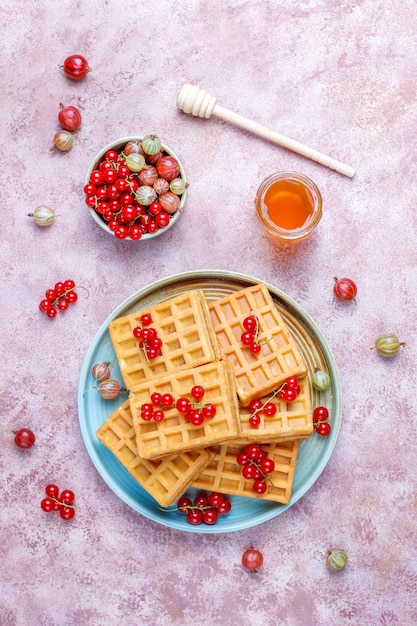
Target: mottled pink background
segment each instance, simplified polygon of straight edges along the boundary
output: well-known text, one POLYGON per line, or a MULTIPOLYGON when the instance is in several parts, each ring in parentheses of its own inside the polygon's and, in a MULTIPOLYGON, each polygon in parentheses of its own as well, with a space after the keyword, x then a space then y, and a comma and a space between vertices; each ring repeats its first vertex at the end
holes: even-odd
POLYGON ((412 625, 417 623, 416 494, 416 228, 416 103, 415 62, 417 15, 415 0, 251 0, 189 0, 141 2, 134 0, 37 0, 27 3, 2 0, 0 17, 1 125, 1 376, 1 576, 0 625, 106 625, 186 626, 203 623, 226 626, 412 625), (257 527, 224 535, 201 535, 170 530, 135 513, 111 492, 95 469, 84 447, 77 416, 77 384, 84 356, 99 326, 124 299, 151 282, 182 271, 205 269, 235 270, 272 283, 300 302, 321 328, 335 355, 341 375, 344 403, 341 433, 328 466, 311 490, 287 512, 257 527), (122 136, 155 132, 182 158, 190 183, 186 211, 174 230, 150 243, 117 242, 99 229, 88 214, 82 191, 85 172, 92 157, 105 144, 122 136), (314 238, 292 251, 269 244, 255 219, 253 197, 262 179, 277 170, 294 170, 310 176, 322 191, 325 213, 314 238), (178 112, 177 96, 184 82, 193 82, 218 97, 219 104, 358 168, 351 180, 214 118, 204 122, 178 112), (90 288, 91 296, 51 322, 37 308, 46 288, 69 277, 90 288), (72 150, 66 154, 50 152, 60 102, 80 107, 84 122, 72 150), (39 505, 45 485, 51 481, 75 491, 79 510, 71 523, 43 513, 39 505), (65 78, 58 69, 67 55, 77 52, 85 55, 94 71, 79 84, 65 78), (385 360, 369 349, 381 332, 396 332, 407 344, 395 360, 385 360), (356 306, 337 303, 331 294, 334 275, 353 277, 359 288, 356 306), (251 543, 264 553, 265 564, 257 576, 248 575, 240 566, 241 554, 251 543), (49 229, 40 229, 25 215, 41 204, 52 205, 60 216, 49 229), (324 567, 327 548, 343 546, 351 559, 346 569, 334 575, 324 567), (30 426, 38 436, 35 447, 25 452, 14 446, 12 429, 30 426))

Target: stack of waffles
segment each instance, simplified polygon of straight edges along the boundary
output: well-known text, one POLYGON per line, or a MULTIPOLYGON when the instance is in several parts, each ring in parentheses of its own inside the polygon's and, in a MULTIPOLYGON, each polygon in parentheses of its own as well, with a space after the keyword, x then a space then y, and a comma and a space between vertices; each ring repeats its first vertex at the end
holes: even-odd
POLYGON ((294 474, 300 441, 310 436, 313 430, 310 388, 306 366, 294 340, 265 285, 257 284, 208 303, 202 290, 191 290, 110 322, 109 331, 125 387, 129 390, 129 397, 105 422, 97 431, 98 439, 110 450, 146 491, 164 508, 173 505, 188 487, 269 500, 285 504, 290 501, 294 474), (204 388, 204 402, 215 405, 216 413, 198 426, 191 423, 176 409, 175 402, 164 410, 164 420, 142 420, 141 409, 154 393, 171 394, 176 399, 189 396, 195 384, 204 388), (269 475, 271 487, 266 494, 259 495, 252 491, 252 482, 243 478, 235 457, 249 443, 257 442, 275 463, 275 471, 269 475), (300 383, 300 393, 294 402, 288 403, 275 395, 271 401, 276 404, 277 410, 273 417, 261 416, 261 422, 256 429, 249 424, 251 400, 258 398, 266 402, 289 376, 296 376, 300 383), (163 343, 158 357, 149 360, 133 333, 144 313, 151 315, 152 326, 163 343), (257 317, 260 331, 258 339, 262 346, 260 354, 254 354, 241 341, 243 319, 252 313, 257 317))

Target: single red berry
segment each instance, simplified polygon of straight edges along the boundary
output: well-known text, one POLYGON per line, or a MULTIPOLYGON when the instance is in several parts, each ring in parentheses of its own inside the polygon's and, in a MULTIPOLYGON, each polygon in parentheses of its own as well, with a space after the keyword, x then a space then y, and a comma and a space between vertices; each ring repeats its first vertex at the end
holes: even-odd
POLYGON ((83 56, 79 54, 73 54, 66 58, 63 64, 62 68, 66 76, 74 80, 79 80, 85 77, 90 70, 87 59, 83 56))
POLYGON ((147 313, 143 314, 142 314, 140 318, 140 323, 141 321, 142 326, 148 326, 152 323, 152 319, 151 314, 147 313))
POLYGON ((212 492, 208 495, 207 499, 209 504, 214 507, 218 508, 220 504, 224 501, 225 497, 223 494, 216 492, 212 492))
POLYGON ((64 489, 60 495, 59 499, 63 504, 68 505, 72 504, 75 498, 74 492, 68 489, 65 490, 64 489))
POLYGON ((158 392, 153 392, 151 395, 151 400, 154 405, 158 405, 161 404, 162 394, 158 392))
POLYGON ((251 315, 245 318, 242 323, 244 328, 252 333, 252 335, 254 334, 257 328, 257 320, 255 316, 251 315))
POLYGON ((245 551, 242 557, 242 566, 247 570, 255 574, 263 564, 263 556, 261 552, 252 547, 245 551))
POLYGON ((219 514, 216 508, 207 508, 203 513, 203 522, 208 525, 213 525, 217 522, 219 514))
POLYGON ((194 502, 193 503, 195 507, 202 508, 208 506, 208 498, 205 492, 198 492, 194 498, 194 502))
POLYGON ((261 420, 259 413, 257 413, 255 414, 250 416, 249 420, 248 421, 251 427, 254 428, 258 428, 260 424, 261 420))
POLYGON ((254 341, 250 344, 250 351, 254 354, 259 354, 261 350, 261 345, 258 343, 254 341))
POLYGON ((153 412, 153 417, 154 421, 159 422, 163 421, 165 416, 163 411, 159 409, 158 409, 153 412))
POLYGON ((241 336, 241 341, 244 345, 249 346, 251 345, 254 340, 254 335, 253 333, 249 331, 245 331, 241 336))
POLYGON ((259 399, 253 399, 250 403, 249 408, 251 412, 252 413, 253 413, 259 410, 263 405, 262 401, 259 399))
POLYGON ((57 485, 53 484, 48 484, 45 489, 45 491, 46 495, 52 498, 57 498, 59 494, 59 489, 57 485))
POLYGON ((244 465, 241 471, 242 476, 247 480, 255 480, 257 476, 259 471, 255 465, 253 464, 244 465))
POLYGON ((216 406, 213 404, 209 403, 203 406, 202 411, 201 411, 204 417, 209 419, 213 418, 216 414, 216 406))
POLYGON ((313 414, 313 423, 317 423, 318 422, 327 420, 329 413, 327 408, 323 406, 319 406, 314 409, 313 414))
POLYGON ((75 510, 74 507, 62 507, 59 512, 62 519, 67 520, 67 521, 73 518, 75 514, 75 510))
POLYGON ((287 378, 285 382, 287 387, 287 388, 296 389, 299 385, 298 378, 294 376, 287 378))
POLYGON ((231 503, 229 499, 225 498, 224 498, 222 502, 217 506, 217 510, 220 515, 227 514, 231 509, 231 503))
POLYGON ((27 449, 33 446, 35 442, 35 435, 30 429, 26 428, 22 428, 15 432, 15 444, 19 447, 23 449, 27 449))
POLYGON ((192 387, 191 392, 191 396, 195 399, 201 399, 204 395, 205 391, 203 387, 199 385, 196 385, 192 387))
POLYGON ((336 276, 334 279, 335 283, 333 287, 333 291, 335 296, 338 300, 346 302, 354 300, 357 293, 357 286, 354 281, 349 278, 344 278, 338 279, 336 276))
POLYGON ((182 397, 177 400, 176 405, 177 410, 181 413, 187 413, 190 408, 190 402, 188 398, 182 397))
POLYGON ((247 455, 245 451, 239 452, 236 458, 237 462, 240 466, 244 466, 248 465, 249 461, 248 455, 247 455))
POLYGON ((245 452, 246 452, 247 457, 253 460, 260 458, 261 453, 261 449, 259 445, 257 444, 249 444, 246 448, 245 452))
POLYGON ((192 509, 187 512, 187 520, 190 524, 194 525, 198 525, 202 523, 203 519, 203 513, 198 509, 192 509))
POLYGON ((187 497, 183 496, 178 500, 177 505, 177 509, 182 513, 188 513, 189 510, 192 506, 192 501, 187 497))
POLYGON ((329 435, 331 431, 331 425, 327 422, 320 422, 315 427, 317 434, 321 436, 325 437, 329 435))
POLYGON ((166 407, 170 407, 173 404, 174 400, 173 396, 169 393, 166 393, 161 396, 161 400, 160 401, 162 406, 166 407))
POLYGON ((42 510, 49 513, 55 510, 55 503, 53 499, 49 497, 45 497, 41 502, 41 506, 42 510))
POLYGON ((262 412, 268 417, 271 417, 275 415, 277 410, 277 409, 276 405, 272 402, 267 402, 263 408, 262 412))
POLYGON ((275 464, 274 460, 266 457, 260 460, 260 468, 263 474, 269 474, 273 472, 275 468, 275 464))
POLYGON ((267 492, 268 486, 265 480, 261 479, 255 481, 253 485, 253 491, 258 494, 261 495, 267 492))

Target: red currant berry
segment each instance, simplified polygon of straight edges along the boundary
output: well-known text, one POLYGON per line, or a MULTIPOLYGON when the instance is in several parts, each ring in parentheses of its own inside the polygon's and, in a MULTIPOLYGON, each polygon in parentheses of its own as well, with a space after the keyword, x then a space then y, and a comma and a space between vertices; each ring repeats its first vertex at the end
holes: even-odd
POLYGON ((185 414, 189 411, 190 407, 190 402, 188 398, 182 397, 177 400, 176 405, 177 410, 181 413, 185 414))
POLYGON ((53 484, 48 484, 45 489, 45 491, 46 495, 52 498, 57 498, 59 494, 59 489, 57 485, 53 484))
POLYGON ((161 405, 165 407, 169 407, 174 403, 174 399, 171 393, 166 393, 162 395, 161 400, 161 405))
POLYGON ((91 174, 90 175, 90 183, 96 186, 102 185, 103 183, 103 175, 101 171, 99 170, 93 170, 91 174))
POLYGON ((258 428, 260 424, 261 420, 259 413, 257 413, 255 414, 250 416, 249 420, 248 421, 251 427, 254 428, 258 428))
POLYGON ((154 202, 149 205, 149 212, 154 216, 161 212, 162 208, 161 204, 158 202, 154 202))
POLYGON ((243 477, 248 480, 255 480, 257 476, 258 471, 256 466, 252 464, 251 464, 243 466, 241 473, 243 477))
POLYGON ((208 525, 213 525, 217 522, 219 514, 216 508, 207 508, 203 513, 203 522, 208 525))
POLYGON ((231 502, 226 497, 220 505, 218 505, 217 510, 220 515, 227 514, 231 509, 231 502))
POLYGON ((267 402, 263 408, 263 412, 267 417, 271 417, 275 415, 277 410, 277 409, 276 405, 272 402, 267 402))
POLYGON ((139 226, 135 224, 133 224, 129 229, 129 237, 133 240, 137 240, 141 239, 142 235, 142 234, 141 230, 139 226))
POLYGON ((243 327, 248 331, 252 332, 252 334, 254 334, 257 328, 257 320, 255 316, 251 315, 246 317, 243 321, 243 327))
POLYGON ((261 552, 252 547, 245 551, 242 557, 242 566, 247 570, 255 574, 263 564, 263 556, 261 552))
POLYGON ((74 280, 69 279, 64 282, 64 287, 65 291, 68 291, 74 289, 76 286, 76 284, 74 280))
POLYGON ((261 408, 263 404, 261 400, 259 399, 255 399, 250 402, 249 408, 251 412, 252 413, 253 413, 257 411, 261 408))
POLYGON ((29 428, 23 428, 18 430, 15 434, 14 440, 16 445, 20 448, 25 449, 32 447, 35 442, 35 435, 29 428))
POLYGON ((119 223, 114 232, 116 238, 120 240, 124 239, 128 236, 129 232, 129 231, 128 227, 119 223))
POLYGON ((192 509, 187 512, 187 522, 193 525, 198 525, 202 523, 203 519, 203 514, 200 510, 196 509, 192 509))
POLYGON ((251 444, 247 446, 246 451, 247 457, 253 460, 260 458, 262 452, 260 446, 257 444, 251 444))
POLYGON ((260 468, 263 474, 269 474, 273 472, 275 468, 275 463, 273 459, 267 458, 262 458, 260 461, 260 468))
POLYGON ((327 408, 323 406, 319 406, 314 409, 313 416, 313 423, 317 423, 318 422, 327 420, 329 413, 327 408))
POLYGON ((194 506, 199 508, 203 508, 208 506, 208 500, 207 495, 203 492, 198 492, 194 498, 194 503, 193 501, 194 506))
POLYGON ((198 385, 196 385, 192 387, 191 392, 191 396, 195 399, 201 399, 204 395, 205 391, 203 387, 198 385))
POLYGON ((140 323, 141 321, 142 326, 148 326, 152 323, 152 319, 151 314, 142 314, 140 318, 140 323))
POLYGON ((54 307, 50 307, 46 312, 47 317, 51 318, 51 319, 56 317, 57 313, 57 311, 54 307))
POLYGON ((158 409, 153 412, 153 417, 154 421, 159 422, 160 422, 164 420, 164 413, 162 410, 158 409))
POLYGON ((162 210, 155 216, 155 222, 159 228, 161 228, 165 227, 169 224, 170 220, 170 216, 169 215, 166 211, 162 210))
POLYGON ((151 395, 151 400, 154 405, 158 405, 162 403, 161 402, 162 394, 158 392, 153 392, 151 395))
POLYGON ((285 380, 287 388, 289 388, 296 389, 299 385, 299 383, 297 377, 294 376, 287 378, 286 381, 285 380))
POLYGON ((268 486, 265 480, 261 479, 255 480, 255 481, 253 485, 253 491, 258 494, 261 495, 267 492, 268 486))
POLYGON ((63 490, 61 494, 59 499, 63 504, 68 505, 72 504, 75 498, 75 495, 72 490, 66 489, 67 490, 63 490))
POLYGON ((190 509, 192 506, 192 501, 187 497, 183 496, 178 500, 177 505, 177 509, 182 513, 183 513, 187 514, 190 509))
POLYGON ((252 332, 248 331, 245 332, 241 334, 241 341, 244 345, 249 346, 253 343, 254 339, 254 335, 252 332))
POLYGON ((239 453, 238 454, 236 458, 237 462, 240 466, 245 466, 249 464, 249 459, 247 454, 246 451, 244 451, 239 453))
POLYGON ((75 509, 72 507, 62 507, 59 512, 61 517, 61 518, 67 521, 73 518, 75 514, 75 509))
POLYGON ((51 301, 48 299, 42 299, 39 305, 39 309, 44 312, 48 311, 51 307, 51 301))
POLYGON ((204 420, 205 419, 203 414, 197 409, 192 409, 187 412, 187 417, 190 423, 196 426, 200 426, 203 424, 204 420))
POLYGON ((69 303, 67 299, 62 299, 58 301, 57 306, 60 311, 64 311, 68 309, 69 303))
POLYGON ((74 291, 69 291, 65 296, 65 300, 70 304, 71 304, 75 303, 78 299, 78 294, 74 291))
POLYGON ((254 354, 259 354, 261 350, 261 345, 258 343, 254 341, 250 344, 250 351, 254 354))
POLYGON ((51 512, 55 510, 55 503, 53 499, 49 497, 45 497, 41 502, 41 507, 43 511, 47 512, 51 512))
POLYGON ((329 435, 331 431, 331 425, 327 422, 320 422, 315 428, 318 435, 325 437, 329 435))
POLYGON ((216 406, 213 404, 209 403, 204 406, 201 411, 204 417, 208 419, 213 418, 216 414, 216 406))
POLYGON ((45 293, 45 299, 51 302, 57 297, 56 291, 53 289, 48 289, 45 293))
POLYGON ((217 492, 213 492, 208 495, 207 499, 209 504, 214 507, 217 508, 224 500, 225 499, 223 494, 217 492))
POLYGON ((294 401, 297 397, 297 393, 294 389, 290 388, 285 388, 284 391, 284 400, 288 403, 290 403, 294 401))

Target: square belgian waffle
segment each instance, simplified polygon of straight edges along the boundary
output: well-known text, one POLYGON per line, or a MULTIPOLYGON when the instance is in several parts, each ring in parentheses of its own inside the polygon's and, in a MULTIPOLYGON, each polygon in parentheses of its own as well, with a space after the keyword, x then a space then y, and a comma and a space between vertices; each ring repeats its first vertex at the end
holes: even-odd
POLYGON ((284 400, 280 399, 277 394, 271 401, 272 393, 268 396, 261 398, 263 405, 270 401, 276 406, 276 413, 272 416, 267 416, 261 411, 257 412, 260 418, 260 422, 258 427, 252 427, 248 421, 252 413, 249 407, 240 407, 240 416, 242 436, 251 441, 255 441, 259 443, 284 438, 307 438, 313 433, 312 407, 309 377, 299 379, 300 393, 294 401, 288 403, 284 400))
POLYGON ((286 504, 290 502, 294 475, 300 440, 295 440, 261 444, 261 449, 267 452, 268 457, 275 461, 275 469, 268 477, 269 488, 265 494, 259 495, 253 491, 253 481, 245 479, 241 473, 242 468, 237 462, 237 454, 244 450, 247 444, 242 440, 237 440, 213 447, 215 455, 206 467, 193 482, 191 486, 198 489, 265 500, 271 500, 279 503, 286 504))
POLYGON ((115 456, 145 490, 164 508, 174 504, 193 480, 208 463, 213 454, 203 449, 193 450, 166 457, 160 461, 143 460, 138 455, 136 437, 128 400, 126 400, 104 423, 97 431, 97 437, 115 456))
POLYGON ((307 369, 300 352, 282 317, 278 311, 266 286, 262 284, 257 284, 209 303, 210 312, 222 356, 231 363, 235 374, 238 395, 242 406, 248 406, 252 398, 265 396, 290 376, 305 377, 307 369), (241 336, 244 331, 243 320, 252 313, 257 316, 259 324, 258 342, 263 344, 260 353, 254 354, 241 341, 241 336))
POLYGON ((240 422, 238 416, 238 402, 232 369, 228 361, 217 361, 195 368, 182 371, 140 384, 132 389, 129 397, 133 420, 137 436, 137 446, 139 454, 142 458, 159 458, 169 454, 200 447, 204 447, 235 438, 240 435, 240 422), (175 401, 182 397, 191 398, 191 388, 196 385, 202 386, 206 392, 200 402, 215 404, 216 412, 214 417, 206 418, 200 427, 187 421, 186 416, 178 411, 175 406, 175 401), (143 420, 141 416, 141 408, 143 404, 151 402, 151 396, 153 392, 169 393, 175 398, 172 408, 164 409, 164 418, 161 422, 143 420))
POLYGON ((203 292, 199 290, 191 290, 147 308, 113 320, 109 325, 110 336, 120 368, 125 386, 130 389, 143 381, 160 377, 170 373, 211 362, 219 358, 219 350, 206 301, 203 292), (150 326, 155 329, 163 343, 160 355, 153 359, 147 360, 144 351, 139 348, 139 342, 133 335, 133 329, 140 324, 140 316, 148 312, 152 318, 150 326))

